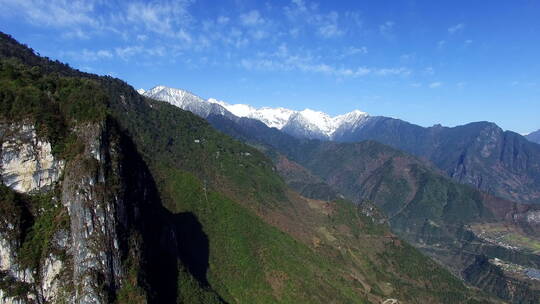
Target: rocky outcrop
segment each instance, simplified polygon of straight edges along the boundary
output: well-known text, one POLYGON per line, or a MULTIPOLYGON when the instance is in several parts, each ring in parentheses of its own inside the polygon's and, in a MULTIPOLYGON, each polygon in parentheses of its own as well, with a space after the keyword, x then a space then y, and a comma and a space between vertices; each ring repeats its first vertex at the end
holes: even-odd
POLYGON ((72 243, 71 248, 73 259, 73 277, 75 288, 75 302, 80 303, 107 303, 107 295, 102 292, 120 285, 120 278, 122 273, 116 228, 116 218, 118 203, 118 196, 108 192, 108 178, 109 170, 116 170, 110 164, 111 156, 106 136, 106 130, 103 124, 93 124, 78 128, 76 132, 85 145, 85 149, 83 153, 68 163, 63 183, 61 202, 68 209, 70 218, 72 243), (96 277, 101 277, 101 282, 96 281, 96 277))
MULTIPOLYGON (((129 255, 127 245, 131 226, 135 221, 136 212, 125 198, 134 193, 127 193, 123 169, 130 167, 124 161, 125 156, 120 145, 120 135, 106 122, 106 121, 78 126, 73 131, 84 149, 67 161, 57 159, 52 155, 50 143, 39 139, 34 128, 29 125, 2 125, 2 182, 7 186, 20 194, 14 194, 12 206, 4 207, 4 213, 16 207, 23 210, 5 218, 0 228, 0 303, 54 303, 60 301, 89 304, 108 303, 114 302, 117 292, 122 286, 127 271, 123 265, 129 255), (65 215, 67 223, 63 228, 53 223, 65 215), (48 212, 51 208, 58 211, 51 216, 48 212), (42 221, 50 226, 43 230, 42 221)), ((135 241, 132 246, 140 247, 135 241)), ((135 264, 138 257, 131 259, 135 264)))
POLYGON ((34 277, 32 271, 29 269, 21 267, 17 262, 17 257, 15 244, 2 232, 0 235, 0 285, 0 303, 25 303, 34 299, 35 299, 35 294, 30 292, 24 293, 14 292, 15 285, 19 285, 16 287, 25 287, 34 283, 34 277))
POLYGON ((17 123, 15 124, 0 124, 0 137, 1 141, 0 152, 0 171, 1 179, 3 183, 16 191, 24 193, 50 189, 54 183, 58 181, 63 170, 64 165, 63 161, 55 157, 52 153, 51 143, 38 137, 35 128, 32 124, 24 123, 17 123))

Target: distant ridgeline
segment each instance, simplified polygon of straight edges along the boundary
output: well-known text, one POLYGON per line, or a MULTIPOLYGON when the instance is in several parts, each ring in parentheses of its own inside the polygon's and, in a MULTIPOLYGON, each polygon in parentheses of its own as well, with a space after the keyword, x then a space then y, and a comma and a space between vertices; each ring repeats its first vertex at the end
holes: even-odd
POLYGON ((536 131, 531 133, 525 136, 528 140, 536 143, 540 144, 540 130, 538 130, 536 131))
MULTIPOLYGON (((496 303, 489 295, 470 288, 444 268, 392 233, 385 224, 387 220, 368 199, 361 205, 354 204, 327 184, 330 180, 324 168, 305 169, 293 161, 307 165, 309 160, 298 157, 302 149, 315 163, 318 155, 325 156, 316 143, 288 147, 292 161, 287 161, 273 150, 266 151, 277 163, 255 148, 216 131, 206 121, 173 105, 143 97, 121 80, 79 72, 64 64, 41 57, 6 34, 0 34, 0 227, 0 303, 381 303, 392 298, 404 303, 496 303), (285 184, 295 180, 294 190, 285 184)), ((479 206, 469 218, 477 218, 479 210, 486 209, 485 218, 497 218, 496 213, 479 206)), ((228 120, 231 133, 241 134, 244 126, 228 120)), ((452 184, 464 198, 476 191, 452 184)), ((526 289, 512 289, 533 299, 536 294, 526 289)), ((418 175, 433 173, 418 163, 418 175)), ((437 175, 437 185, 448 186, 446 179, 437 175)), ((486 269, 480 261, 471 276, 486 269)), ((440 237, 455 236, 442 227, 440 237)), ((285 138, 283 145, 296 144, 296 139, 285 138)), ((371 201, 380 205, 373 189, 371 201)), ((380 206, 385 210, 397 210, 395 206, 380 206)), ((274 134, 273 142, 283 138, 274 134)), ((337 163, 330 159, 326 165, 337 163)))

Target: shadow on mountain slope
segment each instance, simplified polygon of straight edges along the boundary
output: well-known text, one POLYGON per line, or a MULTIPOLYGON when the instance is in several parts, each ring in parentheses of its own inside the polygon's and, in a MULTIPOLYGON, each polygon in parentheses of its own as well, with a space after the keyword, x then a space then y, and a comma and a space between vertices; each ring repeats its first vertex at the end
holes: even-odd
MULTIPOLYGON (((196 216, 191 212, 173 213, 163 206, 155 181, 142 157, 138 153, 135 146, 129 137, 124 135, 121 140, 124 174, 124 182, 127 205, 120 217, 124 220, 134 219, 135 223, 126 225, 136 231, 125 231, 127 236, 140 234, 143 244, 140 256, 140 263, 139 284, 145 287, 148 294, 149 303, 176 303, 182 296, 179 292, 179 285, 183 283, 180 274, 184 269, 197 281, 199 288, 214 295, 210 297, 220 302, 224 302, 211 288, 206 278, 209 262, 209 240, 196 216)), ((129 242, 124 242, 124 247, 129 246, 129 242)), ((129 248, 123 248, 124 252, 128 253, 129 248)))

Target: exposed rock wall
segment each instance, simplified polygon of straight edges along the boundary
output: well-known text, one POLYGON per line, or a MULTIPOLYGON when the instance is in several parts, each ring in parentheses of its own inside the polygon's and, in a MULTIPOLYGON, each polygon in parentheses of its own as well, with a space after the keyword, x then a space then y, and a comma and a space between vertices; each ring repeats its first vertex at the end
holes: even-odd
POLYGON ((117 169, 111 166, 111 152, 110 148, 107 136, 107 130, 104 124, 94 124, 80 127, 75 131, 85 145, 85 151, 67 164, 63 182, 61 202, 68 209, 71 226, 71 251, 73 259, 73 277, 75 289, 75 303, 108 303, 107 291, 116 289, 120 284, 120 279, 122 272, 116 227, 117 223, 116 219, 117 209, 120 202, 117 193, 110 193, 111 184, 110 177, 118 175, 117 169))
MULTIPOLYGON (((105 122, 81 125, 72 131, 85 148, 67 161, 57 159, 51 152, 51 143, 37 137, 35 129, 32 125, 0 124, 1 168, 2 183, 18 193, 24 199, 52 192, 52 206, 64 210, 69 220, 67 227, 56 231, 47 239, 43 236, 37 236, 48 244, 32 266, 22 267, 19 256, 24 242, 28 242, 29 232, 22 232, 22 223, 35 224, 44 206, 15 206, 26 210, 26 214, 18 213, 11 217, 4 217, 0 230, 0 303, 82 303, 86 304, 111 303, 115 301, 116 293, 122 286, 126 273, 123 264, 127 257, 129 232, 138 215, 133 206, 125 206, 135 202, 127 202, 123 168, 130 166, 124 163, 119 134, 105 122)), ((138 244, 130 244, 137 248, 138 244)))
POLYGON ((63 170, 64 165, 63 161, 53 156, 52 152, 51 143, 43 140, 37 137, 35 127, 30 124, 19 123, 15 124, 0 124, 0 137, 1 141, 0 152, 0 169, 1 179, 4 184, 19 192, 26 193, 42 190, 49 190, 59 178, 63 170))

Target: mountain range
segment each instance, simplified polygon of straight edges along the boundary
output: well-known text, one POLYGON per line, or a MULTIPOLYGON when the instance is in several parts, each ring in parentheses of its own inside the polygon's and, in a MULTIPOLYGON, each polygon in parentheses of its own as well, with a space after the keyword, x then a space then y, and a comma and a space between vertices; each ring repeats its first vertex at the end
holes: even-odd
POLYGON ((269 127, 278 129, 288 134, 302 138, 331 140, 346 130, 357 129, 371 118, 367 113, 357 110, 341 115, 333 117, 325 113, 308 109, 297 111, 284 108, 276 108, 264 107, 258 109, 246 104, 231 104, 211 98, 206 100, 187 91, 163 86, 157 86, 147 91, 141 89, 138 91, 145 96, 159 100, 165 101, 191 111, 202 117, 206 117, 212 114, 241 117, 249 118, 259 120, 269 127))
POLYGON ((227 103, 213 99, 206 100, 184 90, 158 86, 148 91, 144 92, 144 96, 168 102, 190 111, 204 118, 214 115, 223 115, 232 119, 245 118, 256 119, 271 128, 275 128, 296 138, 307 139, 331 140, 339 142, 356 142, 364 140, 374 140, 428 160, 456 181, 469 184, 491 194, 513 201, 528 203, 540 203, 540 146, 532 143, 517 133, 503 130, 495 124, 487 122, 479 122, 451 128, 438 125, 426 128, 397 119, 379 116, 372 116, 360 111, 354 111, 340 116, 332 117, 324 113, 311 110, 296 111, 280 108, 266 108, 256 109, 248 105, 227 103))

